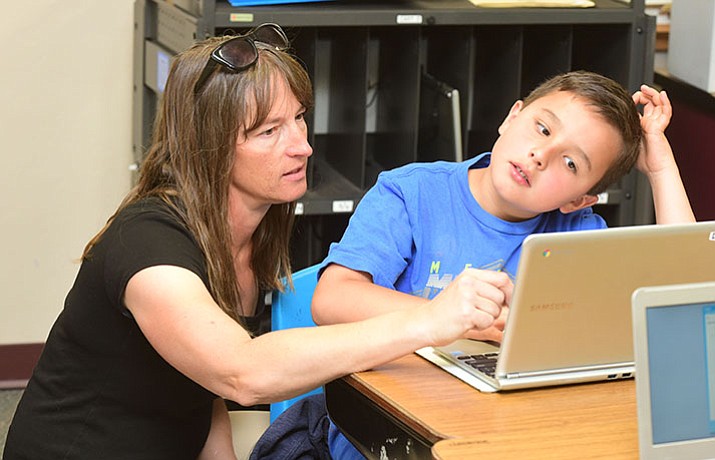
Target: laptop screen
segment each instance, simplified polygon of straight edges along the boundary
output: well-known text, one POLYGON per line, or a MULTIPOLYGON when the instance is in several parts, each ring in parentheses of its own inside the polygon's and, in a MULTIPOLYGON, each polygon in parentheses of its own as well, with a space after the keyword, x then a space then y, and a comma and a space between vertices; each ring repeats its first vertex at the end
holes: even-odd
POLYGON ((653 445, 715 437, 715 303, 677 305, 646 309, 651 415, 653 445))

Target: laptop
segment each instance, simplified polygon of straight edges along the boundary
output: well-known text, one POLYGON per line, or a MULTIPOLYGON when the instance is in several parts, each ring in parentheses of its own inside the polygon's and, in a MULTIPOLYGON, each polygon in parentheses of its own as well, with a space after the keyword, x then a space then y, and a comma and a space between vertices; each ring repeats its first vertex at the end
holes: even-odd
POLYGON ((633 377, 634 363, 631 311, 631 295, 639 287, 715 280, 715 221, 688 224, 631 226, 606 229, 531 235, 524 240, 510 310, 502 345, 469 340, 460 340, 448 346, 422 349, 416 353, 482 391, 487 392, 626 378, 633 377))
POLYGON ((632 304, 636 374, 636 385, 640 458, 646 460, 673 458, 682 459, 715 459, 715 282, 639 288, 634 292, 632 304))

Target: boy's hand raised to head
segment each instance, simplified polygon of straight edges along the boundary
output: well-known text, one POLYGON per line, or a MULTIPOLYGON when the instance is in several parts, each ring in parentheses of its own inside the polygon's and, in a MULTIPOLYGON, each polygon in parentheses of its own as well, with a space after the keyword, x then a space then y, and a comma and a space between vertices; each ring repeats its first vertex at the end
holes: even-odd
POLYGON ((468 268, 456 278, 437 296, 425 305, 430 311, 430 315, 434 319, 433 338, 434 345, 444 345, 463 337, 477 333, 484 336, 478 337, 482 340, 500 340, 506 317, 506 312, 513 290, 513 284, 506 273, 468 268))
POLYGON ((641 124, 645 134, 656 134, 663 133, 667 127, 672 116, 672 107, 669 99, 665 91, 660 91, 643 84, 638 92, 634 93, 633 98, 634 102, 638 105, 643 105, 643 113, 641 116, 641 124))
POLYGON ((640 117, 644 138, 637 164, 637 168, 646 175, 658 174, 665 171, 674 166, 675 162, 672 151, 664 133, 672 118, 672 106, 665 91, 659 91, 646 85, 642 85, 639 91, 633 94, 634 104, 643 106, 643 112, 640 117))
POLYGON ((647 176, 652 189, 656 220, 659 224, 694 222, 695 218, 686 193, 673 152, 664 132, 670 122, 672 115, 672 107, 667 94, 663 91, 658 91, 646 85, 642 85, 640 90, 633 94, 634 104, 643 106, 643 112, 640 118, 641 125, 643 132, 643 141, 636 167, 647 176))

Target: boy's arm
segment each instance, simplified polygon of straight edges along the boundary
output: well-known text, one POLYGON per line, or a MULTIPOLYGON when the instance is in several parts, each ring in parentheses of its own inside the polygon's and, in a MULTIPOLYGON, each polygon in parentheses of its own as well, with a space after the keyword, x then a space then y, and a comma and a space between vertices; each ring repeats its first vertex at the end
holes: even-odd
POLYGON ((312 313, 316 324, 334 324, 358 321, 392 311, 414 307, 427 302, 429 300, 374 284, 370 274, 358 271, 336 264, 330 264, 322 273, 315 291, 312 303, 312 313))
MULTIPOLYGON (((314 320, 317 324, 333 324, 359 321, 393 311, 411 308, 427 303, 428 299, 404 293, 374 284, 369 274, 353 270, 337 264, 331 264, 323 271, 315 291, 312 303, 312 312, 314 320)), ((508 307, 503 307, 502 312, 491 327, 481 330, 473 330, 466 336, 473 339, 501 342, 508 311, 508 307)), ((475 270, 477 277, 486 285, 493 285, 510 293, 513 287, 509 279, 496 272, 479 270, 475 270)))
POLYGON ((658 224, 695 222, 695 218, 670 145, 664 132, 670 121, 672 114, 672 107, 667 95, 664 91, 660 92, 646 85, 642 85, 640 90, 633 95, 633 99, 636 104, 642 104, 644 108, 641 117, 641 124, 644 135, 643 145, 636 167, 647 176, 652 189, 656 218, 658 224))

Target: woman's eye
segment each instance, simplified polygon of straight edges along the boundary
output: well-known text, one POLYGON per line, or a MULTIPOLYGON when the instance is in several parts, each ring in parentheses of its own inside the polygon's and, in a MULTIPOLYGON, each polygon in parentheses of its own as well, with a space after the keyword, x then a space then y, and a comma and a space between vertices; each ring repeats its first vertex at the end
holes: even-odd
POLYGON ((268 136, 272 135, 275 131, 275 127, 271 127, 271 128, 265 130, 260 134, 267 136, 268 136))

